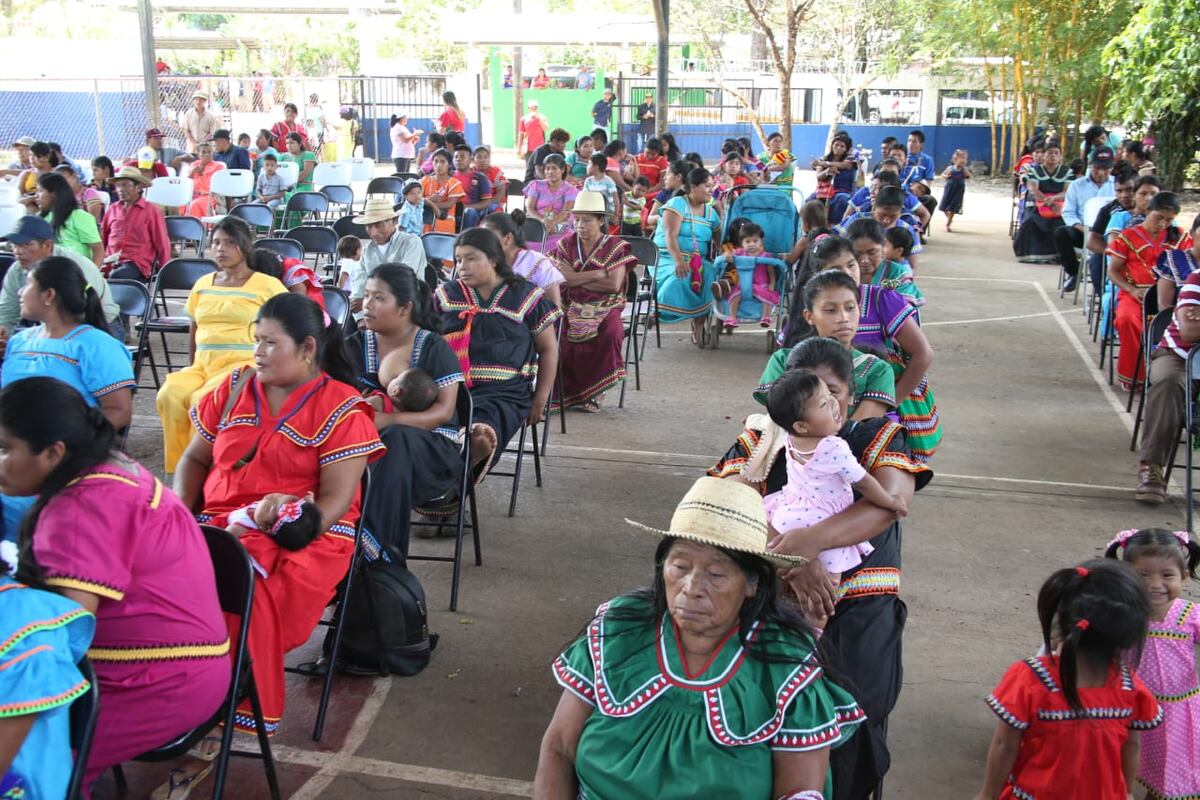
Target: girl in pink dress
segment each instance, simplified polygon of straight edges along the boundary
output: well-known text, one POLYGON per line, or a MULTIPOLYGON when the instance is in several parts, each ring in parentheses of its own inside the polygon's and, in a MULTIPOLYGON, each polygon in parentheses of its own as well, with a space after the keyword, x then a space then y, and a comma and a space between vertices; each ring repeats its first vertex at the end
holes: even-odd
MULTIPOLYGON (((808 370, 796 369, 787 372, 772 384, 767 396, 767 410, 773 422, 788 433, 787 456, 788 481, 784 488, 763 498, 770 526, 778 533, 811 526, 843 511, 854 502, 852 486, 868 501, 904 517, 907 510, 903 498, 889 493, 859 463, 844 440, 837 435, 844 422, 837 404, 823 380, 808 370)), ((840 581, 841 573, 861 563, 862 557, 872 552, 872 546, 864 543, 822 551, 818 556, 836 584, 840 581)))
POLYGON ((1200 643, 1200 606, 1181 597, 1184 578, 1196 578, 1195 568, 1200 561, 1200 548, 1185 531, 1172 532, 1161 529, 1125 530, 1109 543, 1106 555, 1115 559, 1123 548, 1123 557, 1142 580, 1149 596, 1151 613, 1146 639, 1136 669, 1139 676, 1154 694, 1164 713, 1164 724, 1143 734, 1138 780, 1147 790, 1147 797, 1152 800, 1200 797, 1200 683, 1197 676, 1196 648, 1200 643))

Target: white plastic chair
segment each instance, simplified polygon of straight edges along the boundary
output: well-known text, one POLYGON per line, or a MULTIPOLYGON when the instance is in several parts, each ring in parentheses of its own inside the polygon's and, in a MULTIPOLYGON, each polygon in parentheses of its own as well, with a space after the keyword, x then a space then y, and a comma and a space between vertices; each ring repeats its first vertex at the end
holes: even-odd
POLYGON ((26 215, 27 211, 24 206, 16 204, 0 204, 0 235, 6 236, 12 232, 20 218, 26 215))
MULTIPOLYGON (((210 194, 230 198, 246 198, 253 192, 255 178, 252 170, 240 169, 225 169, 217 172, 213 175, 210 185, 210 194)), ((206 224, 215 225, 224 219, 225 215, 207 215, 200 219, 206 224)))
POLYGON ((352 171, 352 178, 348 181, 343 181, 343 183, 359 182, 368 182, 374 177, 375 165, 375 160, 368 158, 354 158, 345 160, 339 163, 345 163, 351 165, 352 171))
POLYGON ((314 170, 313 175, 314 188, 319 192, 325 185, 338 185, 347 186, 351 184, 353 177, 353 166, 346 162, 325 162, 317 165, 314 170))
POLYGON ((193 200, 193 182, 190 178, 168 177, 159 177, 154 179, 146 193, 146 200, 152 204, 173 207, 180 207, 188 205, 193 200))
POLYGON ((296 185, 299 179, 300 169, 298 164, 294 162, 290 162, 278 161, 277 173, 282 177, 284 188, 289 188, 296 185))
POLYGON ((165 167, 169 177, 173 177, 177 176, 177 170, 173 167, 169 165, 165 167))

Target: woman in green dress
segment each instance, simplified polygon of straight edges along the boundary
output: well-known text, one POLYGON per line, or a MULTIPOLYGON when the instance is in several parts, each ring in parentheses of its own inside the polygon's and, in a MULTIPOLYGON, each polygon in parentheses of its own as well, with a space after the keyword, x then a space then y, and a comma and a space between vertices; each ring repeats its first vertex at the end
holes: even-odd
POLYGON ((533 794, 534 800, 682 800, 737 797, 741 800, 815 800, 830 797, 829 758, 831 749, 848 740, 866 717, 850 694, 824 675, 813 632, 793 606, 780 602, 776 570, 796 567, 806 560, 767 553, 767 524, 759 492, 746 484, 706 477, 697 481, 677 506, 668 532, 630 523, 664 538, 656 550, 653 585, 602 604, 582 635, 554 661, 553 672, 564 691, 542 742, 533 794))
MULTIPOLYGON (((299 174, 296 184, 286 191, 282 204, 285 208, 288 201, 297 193, 314 191, 313 176, 317 162, 316 154, 306 148, 306 141, 298 132, 291 132, 286 135, 286 152, 279 157, 279 161, 295 163, 299 166, 299 174)), ((301 224, 302 216, 298 214, 291 214, 292 219, 286 221, 284 225, 293 226, 301 224)))

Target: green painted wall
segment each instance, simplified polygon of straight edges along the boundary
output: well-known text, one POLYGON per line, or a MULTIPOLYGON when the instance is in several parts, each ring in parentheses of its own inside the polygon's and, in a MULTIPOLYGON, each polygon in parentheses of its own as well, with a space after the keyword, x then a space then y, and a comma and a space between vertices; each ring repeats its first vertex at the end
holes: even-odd
MULTIPOLYGON (((591 115, 592 106, 603 97, 604 74, 597 71, 594 89, 585 91, 573 89, 525 89, 522 94, 525 106, 535 98, 539 104, 539 112, 547 118, 551 129, 561 127, 572 133, 573 138, 590 133, 594 126, 591 115)), ((516 146, 517 120, 514 116, 513 89, 495 88, 503 86, 502 59, 492 57, 490 61, 490 76, 493 129, 490 143, 493 147, 510 148, 516 146)))

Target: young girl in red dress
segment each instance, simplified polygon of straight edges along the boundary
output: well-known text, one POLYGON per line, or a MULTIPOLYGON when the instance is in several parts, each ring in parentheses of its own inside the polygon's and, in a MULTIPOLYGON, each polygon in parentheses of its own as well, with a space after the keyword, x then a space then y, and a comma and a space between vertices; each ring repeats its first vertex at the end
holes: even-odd
POLYGON ((1152 693, 1122 660, 1124 651, 1140 651, 1151 609, 1145 589, 1129 566, 1099 558, 1074 568, 1058 570, 1042 585, 1037 604, 1046 654, 1014 663, 986 701, 1000 719, 988 751, 984 787, 975 800, 1038 798, 1105 800, 1129 800, 1141 756, 1139 733, 1159 726, 1164 718, 1152 693))

